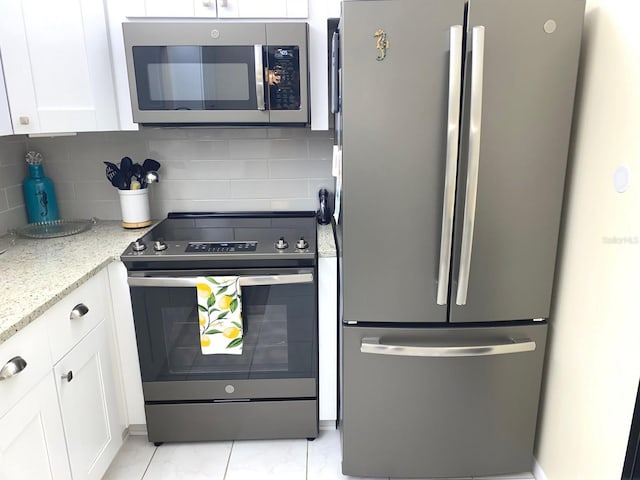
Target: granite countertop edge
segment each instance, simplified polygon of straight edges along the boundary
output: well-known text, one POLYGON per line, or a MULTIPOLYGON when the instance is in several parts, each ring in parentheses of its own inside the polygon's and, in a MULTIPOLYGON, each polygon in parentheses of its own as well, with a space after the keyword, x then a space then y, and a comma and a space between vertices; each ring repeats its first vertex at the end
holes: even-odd
MULTIPOLYGON (((38 318, 61 299, 113 262, 120 260, 120 256, 129 243, 143 235, 150 227, 142 229, 126 230, 116 221, 98 221, 89 231, 70 236, 41 240, 15 238, 13 243, 4 254, 0 255, 0 269, 4 272, 0 279, 0 289, 3 293, 0 303, 0 345, 38 318)), ((331 225, 317 225, 318 257, 336 257, 334 229, 331 225)), ((9 242, 8 237, 2 237, 5 243, 9 242)))

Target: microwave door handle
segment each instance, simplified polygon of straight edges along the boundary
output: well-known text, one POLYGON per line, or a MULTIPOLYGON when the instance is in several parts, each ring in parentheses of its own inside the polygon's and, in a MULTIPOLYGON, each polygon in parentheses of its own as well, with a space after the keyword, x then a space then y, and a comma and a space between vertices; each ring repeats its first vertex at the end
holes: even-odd
POLYGON ((446 305, 447 301, 450 267, 456 182, 459 133, 460 105, 460 95, 462 79, 462 41, 463 33, 461 25, 450 26, 449 84, 446 155, 444 192, 440 250, 437 292, 437 305, 446 305))
POLYGON ((482 110, 485 26, 477 26, 472 29, 472 56, 471 79, 471 94, 469 120, 469 145, 466 190, 460 259, 460 263, 456 301, 456 305, 466 305, 467 297, 474 229, 476 209, 476 203, 480 157, 480 149, 482 110))
MULTIPOLYGON (((300 273, 298 274, 272 275, 244 276, 239 277, 241 287, 279 285, 309 283, 313 282, 313 273, 300 273)), ((196 287, 197 281, 197 277, 128 277, 127 280, 130 287, 196 287)))
POLYGON ((263 54, 263 45, 254 45, 254 61, 255 71, 256 89, 257 109, 261 111, 265 111, 265 92, 264 77, 263 54))

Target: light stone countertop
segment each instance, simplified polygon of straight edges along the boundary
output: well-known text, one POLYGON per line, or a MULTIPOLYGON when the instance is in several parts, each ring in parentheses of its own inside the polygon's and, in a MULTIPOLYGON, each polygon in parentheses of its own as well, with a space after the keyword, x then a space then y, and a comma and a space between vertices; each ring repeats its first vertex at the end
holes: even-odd
MULTIPOLYGON (((15 244, 11 245, 7 236, 0 238, 2 249, 7 246, 7 251, 0 256, 0 344, 33 321, 64 297, 113 261, 117 261, 128 244, 143 235, 149 228, 128 230, 123 228, 118 221, 98 221, 90 230, 75 235, 49 239, 30 239, 15 237, 15 244)), ((318 257, 335 257, 336 251, 332 225, 318 225, 318 257)))

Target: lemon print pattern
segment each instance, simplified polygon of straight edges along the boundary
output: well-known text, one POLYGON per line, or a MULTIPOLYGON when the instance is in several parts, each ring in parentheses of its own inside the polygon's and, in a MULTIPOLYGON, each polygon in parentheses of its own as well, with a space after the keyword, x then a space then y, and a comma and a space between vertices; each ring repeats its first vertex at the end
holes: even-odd
POLYGON ((243 336, 241 298, 240 286, 238 277, 199 277, 196 283, 198 318, 200 338, 200 345, 202 354, 242 354, 243 336))

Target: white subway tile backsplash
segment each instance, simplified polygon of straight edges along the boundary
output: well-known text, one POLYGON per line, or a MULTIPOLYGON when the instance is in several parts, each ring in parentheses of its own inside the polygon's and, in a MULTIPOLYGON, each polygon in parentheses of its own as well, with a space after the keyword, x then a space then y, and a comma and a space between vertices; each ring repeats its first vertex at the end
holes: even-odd
POLYGON ((5 211, 9 209, 9 205, 7 197, 6 191, 0 190, 0 212, 5 211))
POLYGON ((225 159, 229 158, 229 143, 225 140, 213 140, 201 141, 168 139, 170 140, 155 140, 149 141, 149 148, 151 157, 157 160, 161 163, 177 160, 210 160, 225 159))
POLYGON ((161 181, 165 178, 169 178, 173 180, 192 179, 210 180, 225 179, 260 178, 268 178, 268 161, 264 160, 242 161, 244 160, 208 161, 194 160, 190 161, 185 160, 181 161, 171 161, 163 164, 161 172, 161 181))
POLYGON ((228 198, 230 194, 229 182, 225 180, 218 181, 214 180, 167 180, 150 186, 154 191, 154 195, 177 200, 191 200, 228 198))
POLYGON ((326 161, 275 160, 270 160, 270 177, 274 179, 294 179, 298 178, 303 179, 313 177, 331 177, 331 164, 326 161))
MULTIPOLYGON (((22 185, 17 185, 15 186, 7 187, 6 192, 8 203, 8 208, 14 208, 24 206, 25 202, 24 199, 24 195, 22 185)), ((0 212, 4 209, 0 208, 0 212)))
POLYGON ((261 198, 265 199, 278 198, 303 198, 308 196, 308 187, 305 182, 294 180, 269 179, 267 180, 234 180, 230 181, 230 193, 232 198, 261 198))
POLYGON ((27 150, 36 150, 43 154, 46 175, 54 181, 62 218, 97 218, 117 220, 121 218, 117 190, 106 180, 104 160, 118 164, 123 156, 130 156, 134 162, 142 163, 146 157, 161 161, 160 183, 150 186, 150 204, 152 217, 158 219, 172 211, 317 210, 317 190, 322 187, 332 190, 331 161, 333 139, 330 132, 318 132, 303 128, 260 128, 248 127, 226 128, 143 128, 137 132, 84 133, 76 136, 34 139, 18 136, 0 138, 0 200, 0 233, 27 223, 21 184, 27 173, 24 155, 27 150))
POLYGON ((10 187, 10 186, 21 185, 27 174, 26 162, 24 165, 15 165, 0 166, 0 189, 10 187))
POLYGON ((117 189, 110 184, 105 177, 104 181, 93 181, 89 182, 75 183, 74 187, 75 193, 75 198, 72 199, 79 203, 93 201, 113 201, 117 200, 117 189))

